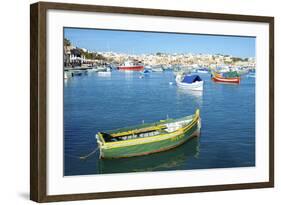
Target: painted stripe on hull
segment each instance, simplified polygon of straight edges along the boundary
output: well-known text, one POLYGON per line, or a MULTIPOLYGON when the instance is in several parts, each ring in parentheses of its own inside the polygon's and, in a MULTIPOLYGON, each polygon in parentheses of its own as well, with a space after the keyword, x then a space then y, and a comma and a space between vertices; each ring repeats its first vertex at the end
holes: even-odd
POLYGON ((136 71, 140 71, 144 69, 144 66, 118 66, 120 67, 116 67, 120 70, 127 70, 136 71))
POLYGON ((173 146, 168 147, 159 149, 158 150, 154 150, 149 152, 145 152, 133 155, 127 155, 116 157, 105 157, 101 156, 101 158, 113 158, 111 159, 118 158, 126 158, 140 156, 147 155, 160 152, 167 151, 175 148, 183 144, 194 137, 199 137, 199 131, 196 131, 195 133, 188 138, 173 146))
POLYGON ((211 78, 213 79, 213 81, 221 83, 231 83, 234 84, 232 83, 239 84, 240 82, 240 78, 238 78, 224 79, 215 77, 211 78))

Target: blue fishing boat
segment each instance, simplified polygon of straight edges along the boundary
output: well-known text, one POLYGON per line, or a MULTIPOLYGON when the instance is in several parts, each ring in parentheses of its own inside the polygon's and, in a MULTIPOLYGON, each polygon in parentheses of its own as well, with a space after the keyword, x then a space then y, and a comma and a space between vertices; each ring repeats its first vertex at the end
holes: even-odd
POLYGON ((146 69, 142 71, 141 70, 141 74, 149 74, 151 72, 147 69, 146 69))

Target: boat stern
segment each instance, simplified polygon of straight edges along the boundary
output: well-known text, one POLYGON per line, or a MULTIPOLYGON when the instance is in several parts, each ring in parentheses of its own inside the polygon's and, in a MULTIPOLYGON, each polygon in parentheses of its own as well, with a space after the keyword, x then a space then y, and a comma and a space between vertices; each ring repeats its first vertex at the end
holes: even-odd
POLYGON ((100 158, 102 158, 103 154, 103 146, 105 142, 103 136, 101 132, 99 132, 96 134, 96 138, 99 149, 99 154, 100 152, 99 157, 100 158))
POLYGON ((198 129, 197 130, 198 136, 200 136, 201 126, 201 120, 200 113, 200 109, 196 109, 195 116, 196 119, 197 117, 197 121, 198 129))

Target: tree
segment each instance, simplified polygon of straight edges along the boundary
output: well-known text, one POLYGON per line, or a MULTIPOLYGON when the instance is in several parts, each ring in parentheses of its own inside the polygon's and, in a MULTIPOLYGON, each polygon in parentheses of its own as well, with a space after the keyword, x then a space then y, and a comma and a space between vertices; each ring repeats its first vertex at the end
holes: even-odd
POLYGON ((235 62, 242 61, 242 59, 237 57, 232 57, 232 61, 235 62))
POLYGON ((84 54, 87 59, 93 59, 94 57, 93 53, 89 52, 87 52, 84 54))
POLYGON ((71 44, 70 40, 69 40, 66 38, 64 38, 64 46, 70 46, 71 44))

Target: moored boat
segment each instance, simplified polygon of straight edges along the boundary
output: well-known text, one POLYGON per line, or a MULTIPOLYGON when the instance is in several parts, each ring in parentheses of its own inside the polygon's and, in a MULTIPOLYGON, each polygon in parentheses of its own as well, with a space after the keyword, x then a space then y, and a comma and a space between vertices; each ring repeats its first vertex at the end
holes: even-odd
POLYGON ((82 71, 80 70, 73 70, 72 72, 72 76, 81 76, 82 75, 82 71))
POLYGON ((141 71, 141 74, 149 74, 151 72, 147 69, 143 69, 145 70, 141 71))
POLYGON ((176 79, 177 86, 181 88, 192 90, 201 91, 203 90, 203 86, 204 82, 203 81, 200 77, 201 76, 195 75, 189 75, 177 74, 176 79))
POLYGON ((97 67, 99 66, 93 66, 87 69, 88 72, 97 72, 100 70, 98 68, 101 66, 97 67))
POLYGON ((198 70, 197 68, 197 73, 208 73, 210 71, 206 68, 199 68, 198 70))
POLYGON ((171 149, 176 147, 184 143, 189 139, 196 136, 200 135, 201 122, 200 117, 200 112, 198 108, 195 113, 195 114, 178 119, 174 119, 160 120, 159 122, 148 124, 143 124, 138 126, 119 129, 106 132, 99 132, 96 137, 100 152, 100 158, 119 158, 146 155, 171 149))
POLYGON ((160 66, 154 66, 156 67, 152 67, 151 71, 152 69, 152 72, 163 72, 164 71, 162 67, 160 66))
POLYGON ((141 71, 145 68, 144 67, 143 65, 135 64, 129 61, 127 61, 123 64, 125 65, 118 66, 117 69, 123 71, 129 70, 130 71, 141 71))
POLYGON ((111 68, 108 68, 108 67, 104 65, 99 65, 101 66, 97 66, 96 69, 97 72, 104 72, 108 70, 109 69, 111 68))
POLYGON ((111 68, 109 67, 104 67, 106 66, 102 67, 98 67, 98 73, 97 71, 98 76, 111 76, 111 68))
POLYGON ((100 76, 111 76, 111 70, 112 69, 108 68, 104 71, 99 71, 96 73, 100 76))
POLYGON ((256 76, 256 75, 255 71, 249 71, 247 75, 246 76, 246 77, 251 78, 255 78, 256 76))
POLYGON ((212 80, 215 82, 219 83, 234 84, 239 84, 240 82, 240 78, 239 76, 233 77, 225 77, 221 74, 214 72, 212 74, 212 80))

